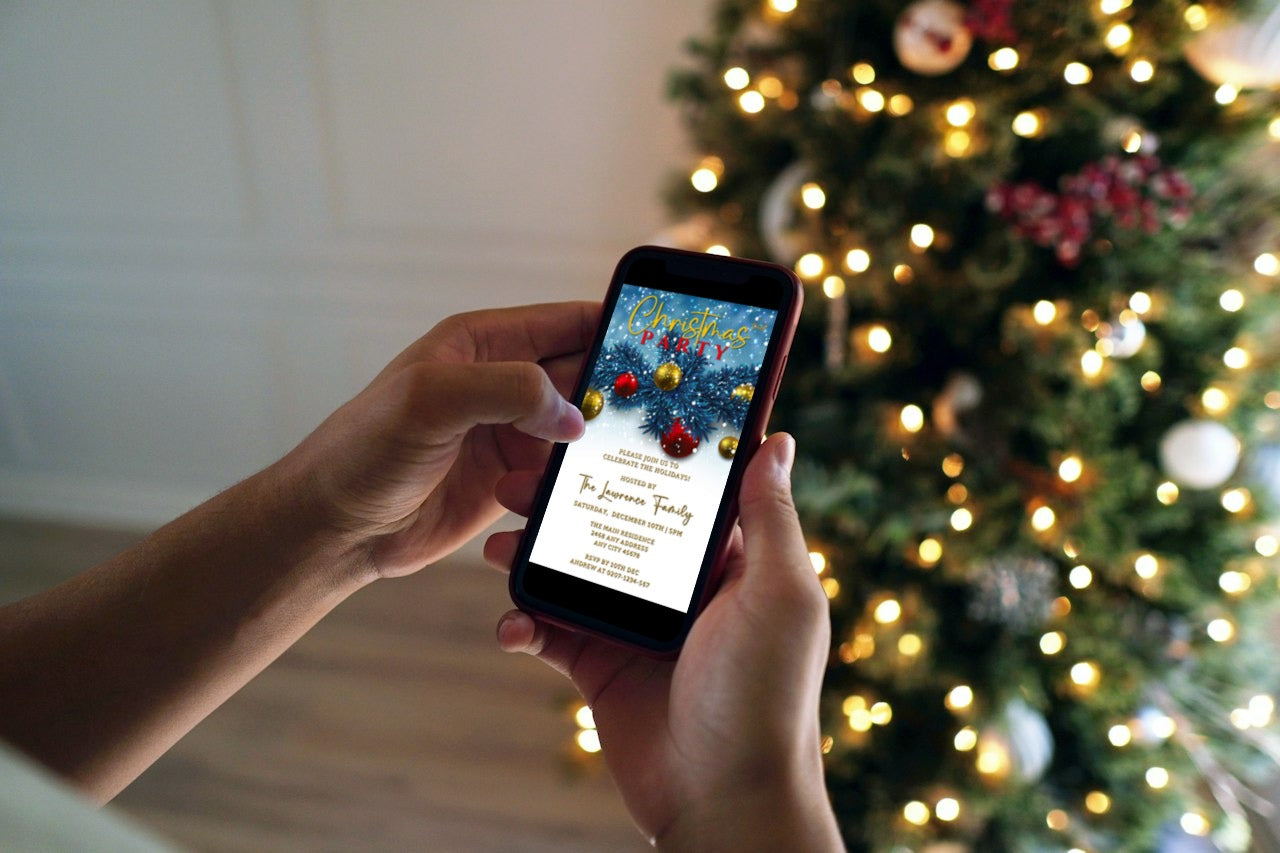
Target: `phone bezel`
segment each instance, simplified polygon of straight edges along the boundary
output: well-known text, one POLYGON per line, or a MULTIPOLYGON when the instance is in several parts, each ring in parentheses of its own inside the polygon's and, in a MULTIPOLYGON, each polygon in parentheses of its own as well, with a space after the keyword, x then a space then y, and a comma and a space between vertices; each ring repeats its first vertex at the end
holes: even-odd
POLYGON ((799 279, 786 268, 757 261, 648 246, 630 250, 617 265, 604 302, 602 320, 571 398, 579 401, 584 396, 624 283, 776 310, 777 314, 760 370, 757 389, 747 413, 741 435, 692 592, 688 609, 682 612, 528 560, 568 446, 562 443, 554 446, 511 572, 510 589, 515 604, 554 622, 634 646, 653 654, 666 655, 679 650, 717 574, 737 511, 737 493, 744 468, 761 439, 794 332, 803 295, 799 279))

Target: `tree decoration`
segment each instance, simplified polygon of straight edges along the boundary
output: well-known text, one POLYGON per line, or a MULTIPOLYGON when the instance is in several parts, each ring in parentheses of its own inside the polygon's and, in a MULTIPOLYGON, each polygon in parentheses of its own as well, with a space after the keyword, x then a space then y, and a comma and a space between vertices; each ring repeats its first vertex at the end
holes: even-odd
POLYGON ((617 396, 625 399, 630 397, 635 394, 639 387, 637 375, 629 370, 618 375, 614 382, 613 388, 614 392, 617 396))
POLYGON ((718 445, 718 451, 721 456, 726 459, 732 459, 736 454, 739 442, 738 438, 731 436, 721 439, 718 445))
MULTIPOLYGON (((804 270, 806 305, 770 426, 797 436, 796 503, 808 535, 823 544, 822 581, 831 602, 833 641, 823 696, 827 784, 849 850, 1160 850, 1165 827, 1224 842, 1258 802, 1250 781, 1277 777, 1276 722, 1263 710, 1280 673, 1269 622, 1277 608, 1280 531, 1272 525, 1276 434, 1261 431, 1280 420, 1280 288, 1280 190, 1273 161, 1280 149, 1280 94, 1231 73, 1205 80, 1183 53, 1184 45, 1234 19, 1265 21, 1276 3, 1202 3, 802 0, 782 15, 753 0, 718 0, 709 26, 671 82, 698 151, 713 152, 725 166, 712 193, 695 189, 687 169, 674 176, 669 197, 677 220, 708 219, 717 244, 804 270), (1016 710, 1023 702, 1049 732, 1016 710)), ((651 384, 652 361, 634 398, 657 440, 680 418, 686 431, 718 443, 739 379, 710 367, 668 393, 651 384)), ((1227 51, 1264 67, 1276 53, 1237 43, 1227 51)), ((595 387, 612 387, 616 366, 595 387)))
POLYGON ((699 438, 685 429, 680 418, 676 418, 669 429, 661 438, 661 448, 669 455, 676 458, 684 458, 696 451, 700 443, 699 438))
POLYGON ((736 386, 732 393, 734 399, 746 403, 750 403, 753 398, 755 389, 753 384, 749 383, 743 383, 736 386))
POLYGON ((668 362, 658 366, 653 373, 653 380, 656 387, 663 391, 673 391, 678 387, 682 379, 683 373, 679 365, 674 362, 668 362))
POLYGON ((594 388, 588 388, 585 394, 580 408, 583 414, 585 420, 591 420, 600 414, 604 406, 604 398, 602 393, 598 390, 594 388))

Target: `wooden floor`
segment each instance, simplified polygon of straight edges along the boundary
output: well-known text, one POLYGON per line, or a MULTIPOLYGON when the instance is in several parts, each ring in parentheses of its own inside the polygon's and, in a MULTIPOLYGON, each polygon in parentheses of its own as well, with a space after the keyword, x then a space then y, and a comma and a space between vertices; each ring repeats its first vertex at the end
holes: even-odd
MULTIPOLYGON (((181 846, 208 851, 375 850, 433 849, 442 851, 647 850, 601 767, 574 758, 571 690, 559 677, 532 659, 498 653, 493 637, 495 620, 508 606, 504 577, 471 560, 459 560, 410 578, 375 584, 350 599, 245 689, 200 725, 112 804, 181 846)), ((41 589, 129 545, 137 535, 0 520, 0 600, 11 600, 41 589)))

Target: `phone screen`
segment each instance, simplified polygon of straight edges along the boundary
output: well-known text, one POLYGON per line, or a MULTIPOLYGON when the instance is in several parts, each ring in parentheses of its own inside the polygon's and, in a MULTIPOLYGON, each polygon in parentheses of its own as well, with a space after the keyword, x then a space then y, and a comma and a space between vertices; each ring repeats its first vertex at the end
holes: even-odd
POLYGON ((553 454, 554 480, 531 538, 524 590, 551 604, 599 616, 616 626, 652 637, 678 633, 691 608, 729 502, 726 494, 748 419, 775 388, 758 389, 778 324, 781 287, 759 278, 735 288, 693 277, 673 275, 664 266, 637 262, 625 267, 605 309, 604 332, 586 369, 578 399, 587 418, 585 436, 553 454))

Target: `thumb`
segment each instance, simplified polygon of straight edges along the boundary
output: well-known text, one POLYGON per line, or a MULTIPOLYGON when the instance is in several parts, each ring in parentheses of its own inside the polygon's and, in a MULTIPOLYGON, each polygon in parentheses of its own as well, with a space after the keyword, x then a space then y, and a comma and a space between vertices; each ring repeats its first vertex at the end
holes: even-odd
POLYGON ((795 454, 795 440, 787 433, 775 433, 757 450, 744 473, 739 498, 739 523, 743 533, 746 568, 745 583, 753 586, 803 578, 804 583, 812 584, 814 579, 807 548, 792 498, 790 476, 795 454))
POLYGON ((580 436, 584 428, 583 416, 578 408, 561 397, 544 370, 533 362, 491 362, 472 364, 417 363, 403 373, 408 387, 403 396, 414 424, 429 436, 442 438, 457 436, 480 424, 510 424, 531 436, 556 441, 572 440, 580 436))

